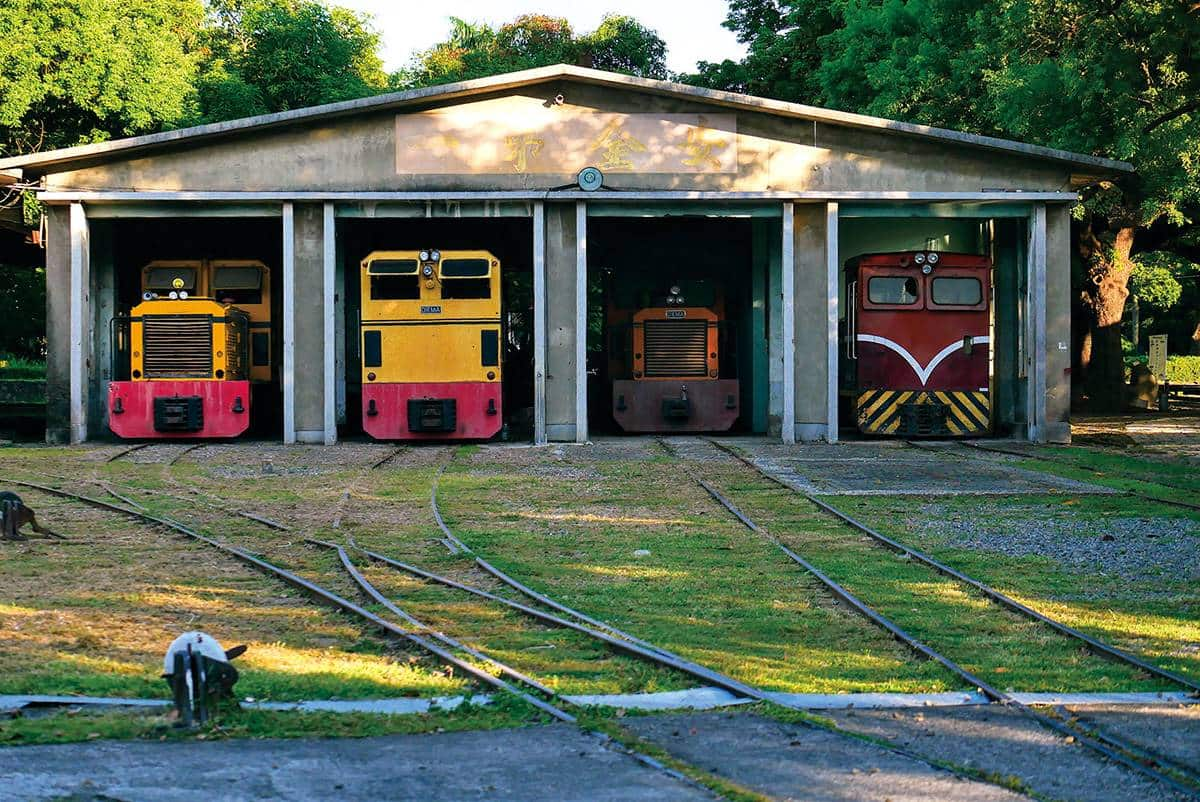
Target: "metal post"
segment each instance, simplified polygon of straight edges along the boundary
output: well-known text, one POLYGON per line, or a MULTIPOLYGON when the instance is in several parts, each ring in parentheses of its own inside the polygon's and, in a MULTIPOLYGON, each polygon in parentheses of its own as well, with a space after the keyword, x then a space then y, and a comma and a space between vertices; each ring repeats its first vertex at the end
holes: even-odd
POLYGON ((337 437, 336 418, 335 365, 336 329, 335 303, 336 261, 336 232, 334 203, 326 202, 323 208, 323 309, 324 331, 323 412, 324 444, 329 445, 336 443, 337 437))
POLYGON ((547 319, 545 257, 546 242, 545 237, 545 209, 543 201, 536 201, 533 207, 533 290, 534 333, 533 338, 534 382, 534 445, 547 444, 546 421, 546 323, 547 319))
POLYGON ((839 288, 839 204, 835 202, 826 204, 826 241, 825 245, 827 278, 827 419, 826 441, 832 443, 838 442, 839 424, 838 416, 839 384, 839 352, 838 348, 839 288))
POLYGON ((576 443, 586 443, 588 439, 587 366, 586 361, 587 349, 587 206, 585 201, 577 201, 576 206, 576 275, 575 279, 576 301, 575 332, 576 360, 575 393, 576 404, 575 419, 576 443))
POLYGON ((782 442, 792 444, 796 442, 795 431, 795 309, 794 206, 792 201, 782 203, 782 235, 781 268, 782 306, 782 397, 782 415, 781 420, 782 442))
POLYGON ((89 247, 88 223, 83 204, 77 202, 70 205, 69 218, 70 249, 69 253, 70 279, 70 348, 69 381, 70 424, 69 435, 71 443, 81 443, 87 439, 87 413, 84 400, 87 372, 88 320, 91 316, 88 267, 89 247))
POLYGON ((1043 442, 1045 438, 1046 390, 1046 341, 1047 219, 1045 203, 1038 203, 1033 208, 1030 218, 1030 230, 1028 256, 1028 290, 1029 304, 1028 325, 1029 361, 1027 387, 1029 395, 1027 407, 1028 429, 1028 439, 1034 442, 1043 442))
POLYGON ((282 377, 283 412, 283 440, 285 444, 294 444, 296 440, 295 415, 295 308, 294 211, 292 202, 284 202, 282 208, 282 250, 283 354, 282 377))

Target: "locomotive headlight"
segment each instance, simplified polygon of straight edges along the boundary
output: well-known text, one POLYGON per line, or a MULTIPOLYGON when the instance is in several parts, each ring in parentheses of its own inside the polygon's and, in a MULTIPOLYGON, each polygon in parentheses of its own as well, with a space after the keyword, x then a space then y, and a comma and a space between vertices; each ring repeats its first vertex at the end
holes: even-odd
POLYGON ((677 296, 677 304, 681 306, 685 304, 685 298, 682 296, 677 296))
POLYGON ((423 266, 422 273, 426 278, 432 277, 434 271, 432 265, 428 264, 423 266))
POLYGON ((431 253, 430 257, 432 261, 440 261, 441 256, 440 251, 434 249, 431 253))
POLYGON ((937 264, 940 259, 939 253, 934 252, 929 253, 927 258, 928 264, 933 265, 937 264))
POLYGON ((681 291, 680 287, 676 285, 672 285, 669 290, 670 294, 675 295, 679 295, 681 291))
POLYGON ((154 292, 147 291, 143 293, 142 297, 144 301, 148 301, 153 300, 156 296, 154 292))
POLYGON ((929 275, 932 271, 932 264, 926 264, 922 266, 922 274, 929 275))
POLYGON ((187 299, 189 294, 185 291, 181 291, 178 293, 179 299, 187 299))
POLYGON ((918 265, 922 265, 926 264, 926 260, 927 258, 925 253, 917 253, 914 257, 914 262, 918 265))
POLYGON ((169 294, 169 298, 172 299, 178 299, 180 294, 176 291, 172 290, 169 294))
POLYGON ((429 251, 421 251, 419 254, 420 261, 424 262, 429 260, 430 256, 429 251))

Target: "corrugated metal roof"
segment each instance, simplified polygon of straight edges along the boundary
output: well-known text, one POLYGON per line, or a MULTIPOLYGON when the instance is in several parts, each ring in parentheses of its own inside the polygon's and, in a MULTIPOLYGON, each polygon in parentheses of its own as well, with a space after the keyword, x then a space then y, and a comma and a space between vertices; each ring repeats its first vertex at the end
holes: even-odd
POLYGON ((722 91, 561 64, 478 79, 370 97, 81 146, 0 159, 0 170, 23 169, 26 174, 43 174, 69 169, 73 162, 103 162, 117 160, 160 147, 187 145, 213 139, 370 112, 386 111, 566 79, 579 82, 698 101, 734 109, 945 142, 961 146, 1059 162, 1101 173, 1133 172, 1130 163, 1013 141, 722 91))

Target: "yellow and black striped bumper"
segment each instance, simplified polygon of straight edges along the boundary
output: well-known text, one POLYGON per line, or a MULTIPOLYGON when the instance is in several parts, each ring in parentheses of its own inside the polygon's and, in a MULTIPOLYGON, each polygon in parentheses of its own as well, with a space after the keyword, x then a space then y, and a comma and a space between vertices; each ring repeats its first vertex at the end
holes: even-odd
POLYGON ((990 433, 990 400, 988 392, 966 391, 931 391, 871 390, 862 393, 857 397, 856 410, 859 430, 865 433, 904 436, 934 435, 955 436, 990 433))

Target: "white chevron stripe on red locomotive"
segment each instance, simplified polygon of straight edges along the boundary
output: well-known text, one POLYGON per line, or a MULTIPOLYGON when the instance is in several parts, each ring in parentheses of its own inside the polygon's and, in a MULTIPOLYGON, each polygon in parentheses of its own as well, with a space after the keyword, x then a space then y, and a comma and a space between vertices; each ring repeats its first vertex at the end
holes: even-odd
MULTIPOLYGON (((888 338, 876 335, 859 333, 856 341, 878 344, 900 355, 912 368, 924 387, 938 365, 956 351, 964 346, 967 338, 957 339, 946 346, 934 356, 926 366, 922 367, 907 349, 898 343, 888 338)), ((969 337, 972 345, 990 343, 990 337, 986 335, 969 337)))

